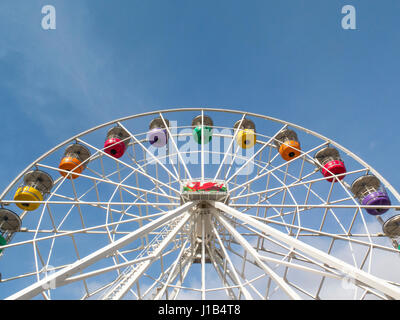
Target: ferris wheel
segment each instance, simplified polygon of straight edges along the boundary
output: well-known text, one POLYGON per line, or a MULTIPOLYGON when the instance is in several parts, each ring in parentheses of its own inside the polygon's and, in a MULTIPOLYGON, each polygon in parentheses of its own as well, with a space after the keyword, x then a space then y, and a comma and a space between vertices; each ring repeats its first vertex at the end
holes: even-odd
POLYGON ((68 139, 40 157, 19 174, 0 195, 0 299, 7 299, 222 299, 400 299, 400 246, 400 203, 400 195, 378 172, 349 150, 334 141, 301 126, 267 116, 241 111, 210 108, 182 108, 143 113, 105 123, 68 139))

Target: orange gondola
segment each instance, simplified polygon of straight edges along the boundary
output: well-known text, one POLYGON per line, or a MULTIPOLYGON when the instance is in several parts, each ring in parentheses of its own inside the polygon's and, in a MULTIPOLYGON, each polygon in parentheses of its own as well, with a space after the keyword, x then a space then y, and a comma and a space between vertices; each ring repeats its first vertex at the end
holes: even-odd
POLYGON ((87 161, 90 156, 90 152, 87 148, 82 145, 78 144, 72 144, 66 148, 64 155, 60 163, 59 168, 65 171, 59 171, 61 175, 65 177, 65 176, 69 179, 75 179, 79 176, 87 166, 87 161), (76 174, 72 174, 69 172, 78 173, 76 174))

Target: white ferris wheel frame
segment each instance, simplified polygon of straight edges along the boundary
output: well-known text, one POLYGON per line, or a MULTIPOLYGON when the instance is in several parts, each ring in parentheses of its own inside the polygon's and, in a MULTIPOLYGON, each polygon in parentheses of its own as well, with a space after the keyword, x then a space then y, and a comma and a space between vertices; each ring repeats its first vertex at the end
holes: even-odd
MULTIPOLYGON (((212 213, 210 216, 198 215, 198 220, 202 225, 202 239, 200 243, 201 261, 201 298, 206 299, 205 277, 206 251, 211 252, 213 248, 207 247, 205 229, 206 219, 215 219, 244 250, 245 254, 252 258, 253 262, 291 299, 301 299, 299 293, 269 266, 268 263, 278 263, 291 267, 321 274, 326 277, 341 279, 350 276, 366 292, 373 292, 377 297, 400 299, 400 289, 397 285, 374 276, 303 242, 296 238, 274 228, 265 223, 261 219, 257 219, 238 210, 239 207, 276 208, 287 208, 292 207, 296 210, 315 208, 329 209, 333 207, 352 208, 360 210, 375 206, 364 206, 355 201, 353 205, 345 205, 325 204, 321 205, 303 204, 286 205, 282 204, 226 204, 216 201, 207 201, 212 213), (268 236, 301 253, 306 255, 324 266, 324 271, 319 271, 287 261, 275 259, 261 255, 236 229, 232 218, 264 236, 268 236)), ((102 299, 122 299, 153 262, 162 256, 162 252, 172 241, 193 216, 189 212, 197 203, 188 202, 177 206, 174 210, 163 211, 150 222, 71 264, 60 269, 43 279, 8 297, 7 299, 31 299, 40 294, 45 295, 50 285, 58 287, 98 275, 113 270, 136 265, 137 267, 124 274, 112 284, 102 299), (117 251, 133 241, 166 224, 170 226, 151 254, 91 272, 82 273, 85 268, 117 251)), ((289 126, 318 138, 325 142, 304 153, 304 161, 313 162, 310 153, 327 144, 332 145, 364 167, 363 171, 369 172, 376 176, 400 203, 400 195, 383 176, 355 154, 339 144, 315 132, 295 124, 274 118, 249 112, 216 108, 176 108, 142 113, 112 121, 90 129, 64 141, 41 156, 20 173, 0 195, 0 204, 11 204, 18 201, 2 200, 30 169, 37 166, 46 169, 40 162, 51 154, 72 142, 79 142, 107 157, 103 150, 88 143, 81 138, 90 133, 116 123, 126 130, 135 144, 147 149, 140 140, 123 125, 125 121, 146 116, 159 116, 165 124, 164 114, 176 112, 195 111, 200 112, 203 120, 205 112, 225 112, 241 116, 241 122, 246 117, 253 117, 276 122, 283 125, 282 129, 289 126)), ((245 283, 235 268, 214 225, 212 233, 220 245, 223 257, 211 256, 211 263, 221 272, 221 266, 230 270, 230 274, 224 274, 222 278, 229 278, 245 299, 254 299, 254 295, 250 294, 251 283, 245 283)), ((188 238, 180 251, 176 262, 170 266, 167 279, 155 298, 161 300, 172 280, 177 278, 178 267, 187 273, 191 263, 185 250, 188 238)), ((146 190, 138 187, 105 181, 139 193, 148 193, 175 200, 175 204, 166 201, 165 205, 177 204, 178 198, 159 188, 155 190, 146 190)), ((138 163, 132 165, 122 162, 135 173, 139 173, 158 184, 176 193, 180 192, 168 183, 147 174, 138 163)), ((92 203, 79 200, 54 201, 48 199, 37 203, 46 205, 51 204, 98 205, 110 207, 110 201, 92 203)), ((171 171, 156 157, 149 153, 155 162, 167 172, 170 178, 180 181, 180 172, 173 166, 171 171)), ((191 179, 191 175, 174 140, 170 139, 171 143, 187 176, 191 179)), ((272 142, 278 131, 264 146, 243 164, 242 168, 252 161, 272 142)), ((204 143, 201 143, 201 181, 205 180, 204 155, 204 143)), ((224 289, 230 297, 236 297, 232 286, 228 286, 224 289)), ((213 181, 216 181, 227 156, 226 152, 213 181)), ((262 169, 258 177, 266 176, 274 170, 262 169)), ((237 199, 248 197, 243 188, 237 199)), ((172 294, 175 299, 180 289, 178 284, 172 294)), ((346 191, 350 187, 343 181, 338 181, 346 191)), ((113 202, 113 204, 130 205, 132 202, 113 202)), ((238 133, 237 129, 232 138, 230 149, 238 133)), ((17 245, 11 243, 2 247, 6 249, 17 245)), ((82 173, 76 175, 93 179, 91 176, 82 173)), ((253 195, 260 195, 266 191, 253 192, 253 195)), ((170 129, 166 126, 168 136, 172 136, 170 129)), ((236 186, 231 191, 239 190, 241 186, 236 186)), ((201 140, 204 141, 204 130, 202 130, 201 140)), ((398 210, 399 206, 386 206, 398 210)), ((284 185, 280 188, 286 188, 290 194, 288 186, 284 185)), ((153 203, 159 207, 165 203, 153 203)), ((227 182, 233 179, 235 175, 231 175, 227 182)), ((263 295, 254 290, 259 297, 263 295)), ((348 192, 349 198, 353 199, 352 195, 348 192)), ((101 182, 106 179, 96 178, 101 182)), ((382 219, 378 217, 378 221, 382 223, 382 219)), ((338 235, 338 239, 346 237, 338 235)), ((122 160, 113 159, 118 163, 122 160)), ((142 205, 136 201, 135 205, 142 205)), ((279 165, 273 169, 279 169, 279 165)))

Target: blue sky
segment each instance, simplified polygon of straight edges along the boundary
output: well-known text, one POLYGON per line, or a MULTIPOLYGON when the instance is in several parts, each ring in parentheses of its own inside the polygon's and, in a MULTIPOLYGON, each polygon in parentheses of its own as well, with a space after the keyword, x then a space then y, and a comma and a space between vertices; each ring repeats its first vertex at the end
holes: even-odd
POLYGON ((2 118, 0 129, 2 139, 0 185, 1 190, 23 169, 43 153, 60 142, 93 126, 124 116, 150 110, 187 106, 222 107, 252 111, 296 123, 334 139, 359 155, 381 173, 398 189, 400 185, 400 173, 395 169, 399 153, 395 137, 398 120, 399 29, 400 3, 396 1, 233 1, 82 1, 19 1, 3 0, 0 5, 0 99, 2 118), (356 8, 358 30, 342 30, 341 25, 341 7, 349 3, 356 8), (55 5, 57 16, 57 30, 44 31, 41 27, 41 8, 47 4, 55 5))
POLYGON ((223 107, 260 113, 298 124, 322 134, 338 142, 358 155, 384 176, 396 189, 400 190, 400 173, 396 168, 400 154, 397 137, 399 116, 400 2, 395 0, 375 1, 370 0, 326 1, 315 0, 245 1, 230 0, 198 1, 74 0, 54 1, 2 0, 0 4, 0 108, 1 112, 0 189, 4 189, 23 169, 46 151, 72 136, 99 124, 136 113, 173 107, 223 107), (54 5, 57 13, 57 29, 46 31, 41 28, 41 8, 46 4, 54 5), (357 30, 345 30, 341 28, 342 7, 348 3, 356 8, 357 30))

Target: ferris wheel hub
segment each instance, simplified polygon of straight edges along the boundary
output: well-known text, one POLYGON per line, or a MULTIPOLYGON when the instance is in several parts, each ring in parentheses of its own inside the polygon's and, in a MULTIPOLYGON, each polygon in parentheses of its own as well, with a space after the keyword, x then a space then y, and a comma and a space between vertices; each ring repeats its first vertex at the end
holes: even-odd
POLYGON ((207 201, 207 200, 227 203, 229 199, 229 195, 226 183, 221 180, 208 180, 204 181, 196 180, 183 180, 181 187, 182 192, 181 195, 181 204, 191 201, 207 201))

